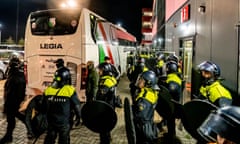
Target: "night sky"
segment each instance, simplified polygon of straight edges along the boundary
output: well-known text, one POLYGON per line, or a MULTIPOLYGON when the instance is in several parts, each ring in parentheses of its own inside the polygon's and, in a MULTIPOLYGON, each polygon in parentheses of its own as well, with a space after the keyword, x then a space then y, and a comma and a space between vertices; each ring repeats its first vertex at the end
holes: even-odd
MULTIPOLYGON (((78 0, 81 5, 88 8, 113 23, 118 23, 120 22, 125 29, 132 34, 137 37, 139 42, 141 38, 141 7, 152 7, 152 0, 78 0)), ((34 11, 49 8, 55 8, 59 4, 61 0, 5 0, 1 0, 0 5, 0 23, 2 24, 1 31, 2 40, 4 40, 11 36, 16 41, 16 29, 18 29, 18 40, 24 37, 25 26, 28 15, 31 11, 34 11), (17 26, 17 17, 19 24, 17 26), (16 10, 19 9, 19 11, 16 10), (18 3, 18 8, 17 6, 18 3)))

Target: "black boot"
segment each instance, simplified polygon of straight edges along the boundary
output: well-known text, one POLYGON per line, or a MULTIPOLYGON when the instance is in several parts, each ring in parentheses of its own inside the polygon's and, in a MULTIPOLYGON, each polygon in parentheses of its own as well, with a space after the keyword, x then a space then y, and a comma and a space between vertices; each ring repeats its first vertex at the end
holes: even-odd
POLYGON ((35 138, 35 134, 34 136, 33 132, 29 132, 31 131, 27 132, 27 136, 29 140, 30 138, 30 140, 35 138))
POLYGON ((12 142, 12 138, 13 140, 12 136, 6 135, 0 140, 0 144, 4 144, 10 142, 12 142))

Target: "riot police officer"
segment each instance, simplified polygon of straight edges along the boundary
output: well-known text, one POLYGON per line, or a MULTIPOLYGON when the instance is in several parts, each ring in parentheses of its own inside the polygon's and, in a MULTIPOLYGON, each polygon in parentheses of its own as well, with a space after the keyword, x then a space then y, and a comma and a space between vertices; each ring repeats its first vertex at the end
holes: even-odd
POLYGON ((139 75, 136 85, 139 89, 137 90, 135 98, 133 102, 133 109, 134 121, 136 132, 136 134, 137 144, 152 144, 157 137, 157 134, 156 127, 153 122, 154 112, 157 103, 158 97, 158 92, 159 88, 157 84, 157 79, 156 74, 152 71, 145 71, 139 75))
POLYGON ((174 100, 178 102, 180 102, 181 94, 182 90, 181 85, 182 87, 182 80, 178 73, 178 65, 177 63, 173 61, 170 61, 166 63, 166 73, 167 71, 166 87, 168 88, 169 92, 171 95, 173 99, 174 100))
POLYGON ((69 73, 68 71, 60 70, 55 73, 54 80, 51 86, 47 87, 45 91, 44 92, 44 97, 43 104, 45 109, 43 111, 45 112, 47 116, 48 126, 47 134, 44 141, 44 144, 54 144, 57 136, 58 134, 59 141, 58 139, 59 143, 66 144, 70 144, 70 133, 72 113, 70 112, 74 111, 76 116, 76 124, 77 126, 80 122, 80 102, 76 93, 76 91, 74 87, 70 85, 69 84, 69 73))
POLYGON ((210 114, 198 129, 198 132, 207 142, 211 143, 216 142, 219 144, 238 144, 240 141, 239 132, 240 134, 240 107, 232 106, 224 106, 226 107, 222 107, 217 110, 210 113, 210 114))
POLYGON ((111 68, 111 72, 113 76, 114 76, 117 81, 121 80, 120 79, 120 75, 121 75, 119 70, 111 63, 111 61, 110 57, 106 56, 104 58, 104 63, 109 64, 111 68))
POLYGON ((174 54, 170 54, 166 59, 166 61, 173 61, 177 63, 178 63, 179 60, 178 56, 174 54))
MULTIPOLYGON (((168 62, 174 61, 173 62, 177 63, 178 67, 178 74, 180 75, 182 75, 182 70, 180 65, 181 65, 180 61, 178 56, 174 54, 170 54, 166 59, 167 63, 168 62)), ((182 77, 183 76, 181 76, 181 77, 182 77)))
MULTIPOLYGON (((99 73, 99 80, 98 89, 96 97, 96 100, 100 100, 105 102, 109 104, 115 109, 115 95, 116 91, 117 81, 113 75, 112 73, 111 66, 110 64, 106 63, 102 63, 98 65, 99 73)), ((110 144, 111 139, 111 135, 110 132, 105 132, 107 133, 100 133, 100 143, 103 144, 110 144)))
POLYGON ((127 66, 128 68, 132 66, 133 64, 134 66, 134 61, 135 57, 133 51, 131 51, 127 57, 127 66))
POLYGON ((55 61, 53 62, 55 63, 57 68, 56 72, 60 72, 60 74, 62 70, 63 71, 68 72, 67 79, 69 85, 71 85, 71 77, 70 70, 65 66, 64 65, 64 60, 61 58, 60 58, 55 61))
POLYGON ((157 62, 155 68, 156 74, 158 77, 163 75, 164 73, 165 59, 165 55, 163 53, 159 53, 161 54, 158 54, 156 60, 157 62))
MULTIPOLYGON (((182 80, 180 76, 179 77, 178 68, 178 64, 174 61, 169 61, 167 62, 166 63, 166 68, 167 78, 166 80, 163 84, 168 90, 172 100, 175 102, 180 104, 182 102, 179 100, 183 99, 181 98, 182 94, 182 80)), ((168 131, 168 135, 167 135, 169 140, 173 140, 176 136, 176 132, 175 127, 176 126, 175 121, 176 118, 180 118, 182 113, 181 114, 181 110, 176 107, 174 107, 172 116, 170 116, 162 121, 163 123, 161 124, 167 124, 168 131)), ((174 143, 172 142, 174 141, 170 142, 168 143, 174 143)))
POLYGON ((139 74, 141 74, 143 72, 148 70, 148 69, 145 65, 145 59, 140 57, 139 57, 136 62, 136 64, 131 67, 128 71, 127 74, 128 78, 130 81, 130 86, 129 84, 130 90, 130 92, 133 99, 134 99, 135 92, 137 88, 135 85, 137 79, 139 74))
POLYGON ((202 83, 200 89, 200 93, 199 98, 202 99, 206 99, 217 106, 221 107, 232 104, 232 97, 230 93, 220 82, 221 78, 220 77, 220 67, 216 64, 210 61, 205 61, 198 65, 198 67, 201 73, 202 79, 202 83))

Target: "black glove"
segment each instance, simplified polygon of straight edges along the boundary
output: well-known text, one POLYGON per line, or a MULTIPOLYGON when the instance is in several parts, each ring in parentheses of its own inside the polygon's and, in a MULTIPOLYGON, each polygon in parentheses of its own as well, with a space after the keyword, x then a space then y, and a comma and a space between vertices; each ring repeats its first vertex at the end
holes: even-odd
POLYGON ((80 116, 76 116, 75 122, 75 126, 77 126, 81 123, 80 120, 80 116))
POLYGON ((81 106, 80 105, 76 105, 75 108, 75 116, 76 114, 75 122, 75 126, 78 126, 80 124, 81 112, 81 106))

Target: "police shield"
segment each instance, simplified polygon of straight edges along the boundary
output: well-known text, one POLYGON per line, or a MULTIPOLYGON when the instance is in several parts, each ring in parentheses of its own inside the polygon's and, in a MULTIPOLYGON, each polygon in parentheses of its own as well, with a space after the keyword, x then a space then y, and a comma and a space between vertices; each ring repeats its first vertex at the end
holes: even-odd
POLYGON ((131 107, 129 99, 126 97, 124 100, 124 110, 125 126, 126 131, 128 142, 128 144, 136 144, 136 135, 135 128, 133 120, 133 116, 132 107, 131 107))
POLYGON ((171 96, 167 88, 161 85, 159 85, 160 89, 158 96, 158 103, 156 107, 156 110, 159 115, 164 118, 168 118, 172 116, 174 112, 174 105, 171 101, 171 96))
POLYGON ((84 125, 89 129, 95 132, 99 133, 103 133, 111 131, 115 126, 117 122, 117 115, 112 106, 107 103, 103 101, 96 100, 96 101, 89 102, 85 104, 82 108, 82 120, 84 125))
POLYGON ((198 134, 197 130, 208 116, 212 111, 217 109, 217 107, 209 102, 205 100, 203 100, 195 99, 191 101, 184 104, 183 107, 183 113, 182 122, 184 127, 189 134, 197 140, 202 143, 206 143, 206 141, 198 134))

